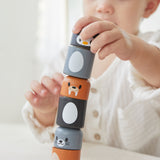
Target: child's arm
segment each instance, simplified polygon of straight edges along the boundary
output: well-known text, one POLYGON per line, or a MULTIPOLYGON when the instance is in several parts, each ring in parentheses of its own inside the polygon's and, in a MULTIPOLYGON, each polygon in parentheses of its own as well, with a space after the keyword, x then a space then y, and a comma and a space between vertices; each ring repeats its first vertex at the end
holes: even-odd
POLYGON ((58 98, 60 90, 61 84, 62 78, 63 80, 63 75, 58 73, 62 73, 64 65, 66 53, 67 51, 67 46, 61 49, 60 52, 55 53, 52 58, 53 59, 49 59, 47 63, 45 63, 45 67, 42 73, 41 77, 43 77, 40 82, 38 81, 33 81, 31 87, 32 91, 33 91, 38 94, 34 94, 31 92, 26 92, 25 96, 28 100, 25 104, 22 109, 22 116, 25 122, 28 126, 29 128, 32 132, 36 139, 43 143, 49 143, 53 141, 54 137, 54 133, 56 126, 55 122, 56 114, 58 103, 59 98, 58 98), (58 88, 59 89, 55 92, 58 92, 56 96, 54 92, 54 87, 56 83, 58 88), (48 82, 46 85, 46 81, 51 82, 48 86, 48 82), (44 89, 44 91, 40 92, 44 89))
POLYGON ((149 44, 135 36, 131 35, 130 36, 133 46, 133 53, 129 60, 138 72, 139 72, 146 82, 148 82, 151 86, 155 87, 160 88, 160 49, 154 46, 149 44))
POLYGON ((52 79, 47 76, 42 77, 41 83, 40 83, 37 81, 32 81, 31 86, 32 91, 27 91, 25 94, 26 99, 27 99, 32 106, 33 108, 35 118, 44 126, 53 126, 55 118, 58 105, 59 96, 60 92, 61 85, 63 78, 62 74, 56 73, 53 77, 52 79))
POLYGON ((100 60, 101 59, 103 59, 110 54, 116 54, 120 59, 125 60, 130 60, 132 64, 141 75, 147 83, 148 82, 151 86, 160 88, 160 50, 153 46, 145 42, 136 36, 129 34, 128 34, 121 29, 116 25, 111 22, 103 21, 102 20, 95 17, 83 17, 76 23, 73 32, 76 33, 80 32, 82 30, 81 34, 80 35, 83 40, 88 39, 93 36, 99 34, 92 42, 91 45, 91 51, 94 53, 98 52, 100 60))
POLYGON ((22 109, 22 115, 25 122, 28 126, 32 132, 36 139, 42 143, 49 143, 53 141, 54 139, 54 133, 57 126, 55 122, 58 103, 60 91, 61 84, 63 77, 61 74, 57 73, 53 75, 49 69, 48 71, 50 72, 47 72, 49 76, 44 76, 42 79, 42 83, 37 82, 39 81, 34 81, 31 83, 31 87, 32 91, 25 92, 25 96, 28 101, 25 104, 22 109), (54 89, 56 88, 58 89, 55 93, 54 89), (54 78, 51 79, 52 75, 51 77, 52 74, 54 78), (59 82, 54 82, 57 81, 59 82))

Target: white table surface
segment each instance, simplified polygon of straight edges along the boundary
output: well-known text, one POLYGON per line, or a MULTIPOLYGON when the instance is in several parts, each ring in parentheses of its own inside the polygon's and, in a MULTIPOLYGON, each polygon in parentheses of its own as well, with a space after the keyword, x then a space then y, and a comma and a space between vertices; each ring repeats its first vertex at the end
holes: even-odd
MULTIPOLYGON (((50 144, 42 144, 37 141, 30 132, 28 128, 23 124, 0 124, 0 160, 51 160, 51 155, 52 145, 50 144)), ((160 158, 150 156, 131 152, 126 151, 101 145, 89 143, 83 143, 83 145, 81 153, 81 160, 160 160, 160 158)))

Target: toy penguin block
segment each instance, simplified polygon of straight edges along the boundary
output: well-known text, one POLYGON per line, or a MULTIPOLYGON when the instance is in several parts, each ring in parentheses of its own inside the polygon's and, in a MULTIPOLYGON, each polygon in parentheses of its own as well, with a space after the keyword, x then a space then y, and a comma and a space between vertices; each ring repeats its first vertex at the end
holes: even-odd
POLYGON ((68 52, 65 63, 63 73, 67 75, 84 79, 89 79, 91 74, 93 64, 94 60, 95 54, 86 49, 73 46, 69 46, 68 52))
POLYGON ((84 41, 81 39, 79 34, 73 34, 71 40, 71 45, 84 48, 90 50, 90 46, 92 41, 94 38, 94 37, 84 41))
POLYGON ((82 139, 83 135, 81 130, 77 129, 73 129, 58 127, 55 132, 54 147, 57 148, 61 149, 74 150, 80 150, 82 146, 82 139))
POLYGON ((78 128, 83 128, 85 119, 86 108, 87 102, 86 100, 82 100, 61 96, 60 96, 59 100, 59 104, 57 116, 57 122, 56 120, 57 125, 58 125, 62 127, 80 129, 78 128))
POLYGON ((58 149, 54 147, 52 149, 52 160, 80 160, 80 150, 66 150, 58 149))
POLYGON ((84 100, 87 100, 89 95, 90 86, 90 82, 88 80, 76 78, 74 77, 68 76, 64 78, 61 89, 60 95, 72 98, 84 100))

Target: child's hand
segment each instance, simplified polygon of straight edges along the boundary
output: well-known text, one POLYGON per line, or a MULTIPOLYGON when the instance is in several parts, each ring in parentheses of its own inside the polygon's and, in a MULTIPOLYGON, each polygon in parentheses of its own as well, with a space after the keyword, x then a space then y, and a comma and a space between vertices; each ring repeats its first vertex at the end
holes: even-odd
POLYGON ((133 51, 133 47, 131 39, 129 34, 126 33, 115 24, 111 22, 94 17, 84 17, 79 20, 78 20, 73 29, 73 32, 76 34, 80 32, 81 31, 80 35, 82 39, 82 40, 86 40, 98 34, 100 34, 92 41, 91 46, 91 51, 94 53, 98 52, 100 60, 101 59, 103 59, 110 54, 114 53, 115 54, 121 59, 124 60, 129 60, 132 55, 133 51))
POLYGON ((25 98, 29 101, 33 108, 36 118, 43 124, 47 125, 47 123, 51 124, 54 122, 49 122, 54 120, 55 116, 54 116, 56 112, 58 105, 59 98, 61 86, 63 79, 64 78, 62 74, 58 73, 54 74, 54 75, 52 79, 47 76, 42 77, 41 82, 40 84, 38 81, 32 81, 31 84, 31 90, 33 91, 27 91, 25 94, 25 98), (51 115, 54 118, 50 118, 51 115), (48 121, 47 119, 48 117, 48 121))

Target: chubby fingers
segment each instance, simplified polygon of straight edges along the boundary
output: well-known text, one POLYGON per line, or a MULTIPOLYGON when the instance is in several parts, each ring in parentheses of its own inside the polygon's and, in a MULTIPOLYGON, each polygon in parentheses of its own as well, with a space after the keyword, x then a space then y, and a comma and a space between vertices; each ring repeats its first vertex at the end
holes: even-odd
POLYGON ((59 94, 61 86, 60 85, 56 80, 49 78, 51 77, 45 76, 43 78, 42 76, 41 84, 50 92, 55 95, 59 94))
POLYGON ((37 81, 32 81, 30 86, 31 88, 31 90, 30 90, 25 93, 25 97, 32 105, 33 106, 35 107, 40 106, 46 102, 46 100, 48 101, 49 99, 47 98, 52 97, 53 99, 54 95, 56 98, 60 93, 61 84, 63 79, 63 75, 62 75, 58 73, 54 75, 54 78, 51 78, 47 76, 42 77, 41 82, 41 83, 37 81))
POLYGON ((81 36, 82 40, 86 40, 90 38, 96 36, 94 35, 98 35, 106 31, 111 31, 114 27, 115 29, 115 24, 112 23, 108 21, 98 21, 94 22, 88 25, 84 28, 83 29, 81 33, 80 34, 80 38, 81 36))
POLYGON ((32 81, 30 86, 31 88, 31 90, 27 91, 25 94, 25 98, 34 106, 38 106, 40 102, 41 99, 44 98, 50 94, 48 90, 41 84, 37 81, 33 80, 35 81, 32 81))
POLYGON ((37 106, 35 105, 37 104, 39 99, 37 94, 36 96, 32 91, 28 91, 25 93, 25 97, 33 106, 37 106))
POLYGON ((52 77, 61 87, 64 77, 62 74, 57 72, 58 73, 55 73, 52 77))
POLYGON ((119 40, 122 36, 120 32, 115 28, 109 31, 104 31, 104 32, 100 34, 94 39, 93 40, 91 44, 91 52, 95 53, 100 49, 107 45, 115 42, 119 40))
POLYGON ((31 88, 35 95, 37 95, 41 97, 47 96, 46 95, 48 92, 46 88, 37 81, 33 80, 35 81, 32 81, 30 87, 31 85, 31 88))
POLYGON ((73 31, 73 33, 77 34, 86 26, 94 22, 98 21, 102 20, 101 19, 91 16, 86 16, 81 18, 80 18, 75 24, 72 31, 73 31))

